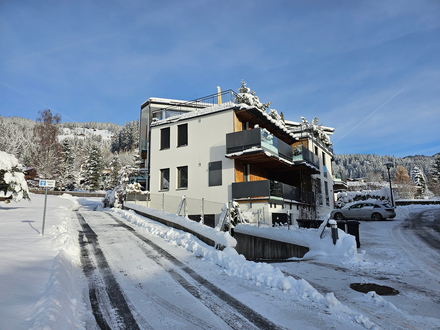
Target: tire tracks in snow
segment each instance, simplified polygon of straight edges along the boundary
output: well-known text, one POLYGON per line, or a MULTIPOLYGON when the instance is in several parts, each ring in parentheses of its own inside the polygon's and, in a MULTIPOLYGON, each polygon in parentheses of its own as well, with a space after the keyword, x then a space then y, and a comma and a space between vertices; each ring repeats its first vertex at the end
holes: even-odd
POLYGON ((102 329, 111 329, 115 327, 119 329, 128 329, 133 330, 140 329, 136 321, 133 316, 122 291, 115 277, 112 273, 108 263, 100 247, 96 234, 87 223, 80 212, 76 212, 78 220, 81 226, 82 230, 79 234, 79 240, 81 251, 81 260, 84 273, 87 278, 89 286, 89 297, 93 314, 98 325, 102 329), (89 252, 88 245, 93 255, 92 259, 89 252), (94 264, 93 257, 95 260, 96 266, 94 264))
POLYGON ((154 261, 172 276, 174 280, 180 284, 183 288, 197 299, 232 328, 235 329, 251 329, 256 327, 258 329, 283 329, 262 316, 244 304, 216 286, 204 278, 168 252, 144 236, 140 234, 134 229, 110 213, 104 212, 109 216, 120 226, 135 236, 137 244, 148 257, 154 261), (165 262, 170 262, 174 267, 167 266, 165 262), (189 282, 189 280, 195 281, 194 285, 189 282), (149 249, 145 247, 143 243, 147 244, 149 249))

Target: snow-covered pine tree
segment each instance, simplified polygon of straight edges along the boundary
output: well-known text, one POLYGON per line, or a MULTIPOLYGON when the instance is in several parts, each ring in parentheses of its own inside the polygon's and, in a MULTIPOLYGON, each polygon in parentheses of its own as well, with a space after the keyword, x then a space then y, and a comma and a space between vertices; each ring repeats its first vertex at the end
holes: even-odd
POLYGON ((28 188, 23 171, 22 171, 17 159, 15 156, 2 151, 0 151, 0 198, 6 202, 12 199, 16 202, 20 201, 21 199, 25 199, 30 200, 28 188))
POLYGON ((421 170, 416 166, 414 166, 414 167, 411 171, 410 175, 411 179, 416 185, 418 188, 418 192, 417 190, 416 196, 420 197, 421 196, 425 193, 426 189, 426 181, 424 176, 421 170))
POLYGON ((270 107, 271 102, 265 103, 261 103, 259 99, 256 95, 255 91, 251 91, 251 89, 246 86, 246 82, 242 79, 241 86, 238 90, 238 94, 236 95, 235 96, 235 103, 239 104, 243 103, 255 107, 261 111, 264 112, 270 107))
POLYGON ((88 156, 85 161, 83 168, 83 174, 84 180, 83 187, 90 191, 95 191, 101 189, 101 182, 103 167, 103 160, 102 153, 98 145, 94 143, 91 143, 88 149, 88 156))
POLYGON ((70 143, 70 139, 64 139, 61 144, 61 150, 62 155, 61 159, 60 172, 59 182, 61 191, 64 187, 67 190, 73 190, 75 186, 75 166, 74 168, 75 159, 72 148, 70 143))
POLYGON ((115 188, 118 184, 118 173, 122 166, 121 162, 119 158, 118 154, 114 154, 112 159, 109 165, 110 172, 105 182, 105 189, 107 190, 111 190, 115 188))
POLYGON ((440 154, 437 154, 434 163, 431 168, 430 170, 429 179, 429 188, 434 195, 439 196, 440 196, 440 154))

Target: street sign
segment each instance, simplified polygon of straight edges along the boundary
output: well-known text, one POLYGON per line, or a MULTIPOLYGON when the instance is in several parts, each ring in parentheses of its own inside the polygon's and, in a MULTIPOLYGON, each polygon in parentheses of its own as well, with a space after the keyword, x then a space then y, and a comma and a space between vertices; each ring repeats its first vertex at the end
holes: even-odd
POLYGON ((39 187, 43 187, 46 188, 45 191, 45 197, 44 208, 43 217, 42 232, 42 236, 44 236, 45 222, 46 211, 47 199, 47 188, 50 188, 55 187, 55 180, 39 180, 39 187))
POLYGON ((39 180, 39 185, 40 187, 44 187, 48 188, 55 187, 55 180, 39 180))

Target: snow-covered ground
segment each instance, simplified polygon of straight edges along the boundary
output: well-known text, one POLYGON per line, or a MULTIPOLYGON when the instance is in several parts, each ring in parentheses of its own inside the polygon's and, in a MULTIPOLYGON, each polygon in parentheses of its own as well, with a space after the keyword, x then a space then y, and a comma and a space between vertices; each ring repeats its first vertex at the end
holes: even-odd
POLYGON ((110 140, 113 134, 114 133, 107 131, 109 130, 102 130, 83 128, 75 128, 73 129, 69 128, 63 128, 63 133, 62 135, 58 135, 58 140, 61 141, 67 138, 72 138, 76 136, 76 137, 84 139, 84 138, 94 136, 101 136, 103 140, 110 140))
MULTIPOLYGON (((264 313, 264 309, 276 317, 280 325, 293 329, 302 328, 319 329, 327 328, 350 329, 360 328, 413 329, 440 329, 439 306, 440 284, 430 270, 435 270, 437 266, 429 260, 423 260, 420 249, 412 252, 407 246, 409 234, 403 230, 401 224, 413 213, 426 207, 398 207, 398 215, 394 221, 362 222, 360 229, 362 245, 355 260, 353 255, 336 257, 327 253, 312 253, 304 260, 272 264, 248 262, 231 248, 220 251, 205 245, 191 235, 169 228, 127 211, 113 210, 114 214, 141 231, 145 235, 151 235, 174 247, 179 246, 183 248, 181 252, 198 256, 196 266, 201 273, 217 272, 219 279, 211 278, 218 286, 230 283, 230 291, 236 293, 236 298, 264 313), (350 289, 349 284, 354 282, 371 282, 392 286, 401 292, 396 296, 379 296, 373 293, 362 294, 350 289), (298 319, 298 323, 291 323, 292 319, 298 319)), ((79 223, 73 210, 81 205, 90 205, 91 209, 100 204, 98 199, 48 196, 45 236, 41 236, 44 196, 31 194, 31 202, 24 201, 0 206, 0 261, 0 329, 84 329, 91 314, 83 298, 83 293, 87 283, 80 266, 80 250, 78 242, 79 223)))

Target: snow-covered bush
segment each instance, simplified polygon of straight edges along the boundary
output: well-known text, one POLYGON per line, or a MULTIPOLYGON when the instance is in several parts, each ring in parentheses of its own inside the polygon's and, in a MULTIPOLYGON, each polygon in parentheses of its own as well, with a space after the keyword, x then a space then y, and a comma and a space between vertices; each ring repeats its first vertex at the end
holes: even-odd
POLYGON ((123 204, 126 194, 132 192, 141 193, 141 185, 137 182, 130 184, 129 182, 131 177, 137 177, 139 174, 140 169, 139 169, 138 165, 128 165, 121 168, 118 173, 118 185, 112 190, 107 191, 106 195, 102 201, 104 207, 116 207, 121 208, 123 204))
POLYGON ((15 156, 2 151, 0 151, 0 198, 5 199, 8 203, 10 199, 11 199, 17 202, 22 199, 26 199, 30 200, 28 188, 23 171, 20 169, 21 167, 18 163, 18 161, 15 156))
POLYGON ((271 103, 272 102, 266 103, 261 103, 258 96, 255 95, 256 93, 246 86, 246 82, 242 79, 241 86, 238 90, 239 93, 235 96, 235 103, 240 104, 244 104, 255 107, 261 111, 264 112, 268 109, 271 103))
MULTIPOLYGON (((337 200, 334 208, 342 208, 352 203, 360 201, 374 200, 383 201, 381 202, 391 203, 391 199, 390 190, 388 187, 383 187, 382 189, 375 191, 366 190, 364 191, 353 191, 341 192, 337 194, 337 200)), ((396 198, 395 194, 392 195, 396 198)))

